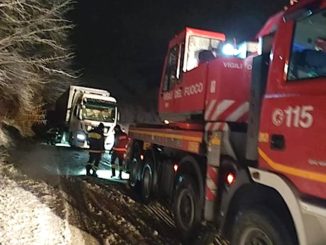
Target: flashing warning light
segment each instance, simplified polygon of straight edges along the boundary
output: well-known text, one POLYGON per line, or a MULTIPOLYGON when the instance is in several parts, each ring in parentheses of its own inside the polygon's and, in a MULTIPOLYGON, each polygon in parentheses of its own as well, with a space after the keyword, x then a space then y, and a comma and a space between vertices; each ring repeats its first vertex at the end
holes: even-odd
POLYGON ((178 168, 178 166, 179 165, 175 164, 173 166, 174 171, 177 172, 178 168))
POLYGON ((231 43, 227 43, 223 46, 222 51, 224 55, 227 55, 231 56, 239 54, 239 52, 231 43))
POLYGON ((144 160, 144 155, 142 153, 140 156, 141 161, 142 160, 144 160))
POLYGON ((236 178, 234 173, 230 172, 226 175, 226 182, 228 185, 232 185, 235 181, 236 178))

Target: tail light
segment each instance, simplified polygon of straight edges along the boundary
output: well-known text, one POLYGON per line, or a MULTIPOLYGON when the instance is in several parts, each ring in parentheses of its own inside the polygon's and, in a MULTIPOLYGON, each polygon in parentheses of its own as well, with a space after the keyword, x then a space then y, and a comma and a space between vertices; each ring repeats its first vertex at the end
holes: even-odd
POLYGON ((232 172, 227 172, 225 176, 225 181, 228 186, 230 186, 235 183, 236 179, 236 175, 232 172))
POLYGON ((177 172, 178 168, 178 166, 179 165, 175 164, 173 166, 174 171, 177 172))

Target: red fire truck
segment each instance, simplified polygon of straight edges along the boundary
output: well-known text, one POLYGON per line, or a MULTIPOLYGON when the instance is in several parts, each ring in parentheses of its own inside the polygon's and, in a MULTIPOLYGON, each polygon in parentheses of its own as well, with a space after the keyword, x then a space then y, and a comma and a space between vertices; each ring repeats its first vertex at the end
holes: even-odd
POLYGON ((235 50, 232 56, 221 55, 222 45, 226 46, 224 34, 187 28, 170 41, 163 71, 159 93, 159 114, 165 125, 137 125, 129 128, 131 140, 126 157, 127 168, 130 174, 129 185, 138 191, 144 202, 148 202, 154 198, 168 199, 174 214, 175 223, 186 242, 203 226, 216 227, 217 231, 235 244, 326 244, 326 44, 326 1, 305 0, 288 7, 271 18, 257 35, 259 50, 250 52, 235 50), (240 58, 238 54, 247 54, 240 58))

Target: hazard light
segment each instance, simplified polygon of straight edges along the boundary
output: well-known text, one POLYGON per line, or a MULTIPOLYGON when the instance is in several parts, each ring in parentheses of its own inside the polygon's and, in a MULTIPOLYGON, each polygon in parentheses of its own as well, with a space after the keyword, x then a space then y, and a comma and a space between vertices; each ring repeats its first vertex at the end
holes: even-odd
POLYGON ((226 174, 226 180, 225 180, 227 184, 228 185, 230 186, 231 185, 235 182, 236 178, 235 174, 231 172, 230 172, 226 174))
POLYGON ((231 43, 227 43, 223 46, 222 51, 224 55, 226 55, 230 56, 234 56, 239 54, 239 50, 234 47, 231 43))

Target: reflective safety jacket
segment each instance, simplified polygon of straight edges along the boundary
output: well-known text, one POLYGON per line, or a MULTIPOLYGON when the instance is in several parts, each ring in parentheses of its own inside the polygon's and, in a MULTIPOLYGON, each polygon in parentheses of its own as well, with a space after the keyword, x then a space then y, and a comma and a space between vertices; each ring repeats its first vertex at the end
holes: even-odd
POLYGON ((125 133, 121 131, 115 134, 115 139, 114 144, 112 150, 117 154, 119 158, 123 158, 124 157, 124 153, 126 153, 126 149, 129 139, 128 135, 125 133))
POLYGON ((98 128, 96 128, 92 130, 88 133, 88 139, 90 148, 89 149, 90 152, 99 153, 101 153, 105 151, 104 145, 105 141, 105 138, 102 130, 98 128))

